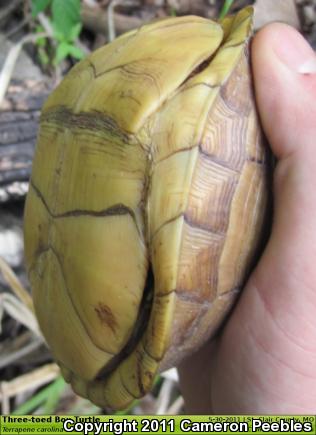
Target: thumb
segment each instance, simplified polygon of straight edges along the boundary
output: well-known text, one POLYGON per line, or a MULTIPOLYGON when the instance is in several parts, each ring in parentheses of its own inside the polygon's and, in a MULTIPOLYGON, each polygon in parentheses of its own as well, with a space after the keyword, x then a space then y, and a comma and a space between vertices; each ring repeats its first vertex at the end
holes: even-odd
POLYGON ((289 279, 289 275, 310 288, 316 288, 316 214, 316 57, 314 52, 301 35, 291 27, 283 24, 273 24, 263 29, 254 39, 252 53, 256 98, 263 126, 273 152, 278 159, 274 176, 274 189, 275 209, 272 235, 259 267, 264 273, 266 282, 268 270, 270 276, 279 276, 284 270, 284 278, 289 279))
POLYGON ((284 24, 275 23, 265 27, 255 36, 252 47, 252 54, 256 96, 264 129, 270 141, 273 152, 279 158, 285 157, 303 147, 310 146, 315 148, 316 112, 316 57, 314 51, 296 30, 284 24))

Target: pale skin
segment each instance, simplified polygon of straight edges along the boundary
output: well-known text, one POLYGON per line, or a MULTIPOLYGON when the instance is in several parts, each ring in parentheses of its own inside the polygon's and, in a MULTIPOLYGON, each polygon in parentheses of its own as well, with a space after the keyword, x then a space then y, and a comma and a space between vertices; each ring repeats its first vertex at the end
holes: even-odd
POLYGON ((276 23, 265 27, 254 38, 251 49, 256 99, 262 124, 277 162, 274 174, 274 209, 272 233, 262 256, 245 287, 241 296, 224 329, 216 339, 206 345, 179 368, 181 387, 184 396, 187 413, 208 414, 262 414, 266 413, 283 414, 314 414, 316 410, 316 57, 314 51, 295 30, 283 24, 276 23))

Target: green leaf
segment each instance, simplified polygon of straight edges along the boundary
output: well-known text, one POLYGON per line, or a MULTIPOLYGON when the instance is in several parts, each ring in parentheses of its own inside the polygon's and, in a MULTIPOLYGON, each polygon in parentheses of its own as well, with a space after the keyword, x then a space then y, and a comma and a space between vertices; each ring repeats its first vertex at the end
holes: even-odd
POLYGON ((63 41, 59 43, 57 47, 55 56, 54 61, 55 64, 58 64, 69 55, 69 48, 72 45, 65 41, 63 41))
POLYGON ((222 19, 228 14, 229 10, 231 7, 234 1, 235 0, 224 0, 224 2, 221 10, 219 16, 220 19, 222 19))
POLYGON ((66 41, 61 41, 57 47, 54 63, 57 64, 59 63, 68 56, 72 56, 77 59, 81 59, 85 56, 84 55, 83 51, 78 47, 74 46, 73 44, 66 41))
POLYGON ((54 37, 56 40, 56 41, 63 42, 61 41, 66 41, 65 35, 57 29, 54 22, 52 24, 53 29, 54 37))
POLYGON ((75 41, 78 37, 80 33, 82 28, 82 24, 80 23, 78 23, 75 25, 70 29, 69 30, 69 40, 71 41, 75 41))
MULTIPOLYGON (((17 415, 30 414, 33 410, 38 408, 43 402, 47 402, 52 394, 55 398, 58 394, 59 398, 62 391, 65 387, 65 383, 62 377, 58 377, 54 382, 37 393, 28 400, 23 404, 18 407, 12 414, 17 415)), ((48 413, 53 413, 50 408, 48 413)))
POLYGON ((51 2, 51 0, 32 0, 31 2, 31 6, 32 16, 34 19, 39 13, 43 11, 48 7, 51 2))
POLYGON ((59 40, 63 39, 69 41, 74 32, 73 28, 78 26, 81 21, 80 13, 81 5, 80 0, 52 0, 52 15, 54 27, 59 40))
POLYGON ((84 52, 78 47, 74 45, 70 45, 69 48, 69 55, 73 56, 76 59, 82 59, 84 56, 84 52))
POLYGON ((52 389, 49 394, 44 405, 42 410, 42 414, 46 415, 55 414, 55 412, 59 402, 60 402, 61 396, 65 389, 66 385, 65 380, 61 377, 60 377, 56 379, 52 385, 52 389))

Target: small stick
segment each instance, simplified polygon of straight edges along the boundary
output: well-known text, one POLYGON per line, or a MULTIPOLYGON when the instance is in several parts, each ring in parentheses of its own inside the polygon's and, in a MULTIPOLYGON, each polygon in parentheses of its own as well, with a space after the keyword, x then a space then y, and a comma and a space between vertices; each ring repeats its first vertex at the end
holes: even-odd
POLYGON ((0 383, 0 399, 3 407, 3 402, 9 398, 25 392, 31 389, 35 389, 56 379, 60 374, 60 370, 56 363, 51 363, 36 369, 31 372, 22 375, 10 381, 4 381, 0 383))
POLYGON ((114 21, 114 10, 115 6, 119 3, 118 0, 111 0, 108 6, 108 16, 107 14, 108 22, 108 38, 109 42, 113 41, 115 39, 116 35, 114 21))
POLYGON ((48 33, 40 33, 36 34, 31 34, 24 37, 16 44, 11 48, 7 56, 0 73, 0 106, 1 106, 13 73, 16 63, 16 62, 24 44, 30 42, 35 42, 38 38, 49 37, 48 33))
POLYGON ((161 387, 157 401, 156 414, 156 415, 160 415, 165 414, 167 409, 170 402, 170 398, 174 385, 174 381, 173 381, 169 379, 165 379, 161 387))
POLYGON ((166 413, 168 415, 178 415, 181 410, 182 407, 183 409, 184 404, 184 400, 182 396, 179 396, 172 404, 167 410, 166 413))
POLYGON ((3 368, 12 364, 18 360, 29 354, 35 350, 40 346, 43 344, 43 340, 37 338, 32 341, 21 348, 9 354, 2 357, 1 356, 0 365, 0 369, 4 369, 3 368))
POLYGON ((17 276, 8 264, 0 257, 0 271, 11 289, 15 294, 32 313, 34 313, 34 308, 32 299, 29 293, 25 289, 17 276))

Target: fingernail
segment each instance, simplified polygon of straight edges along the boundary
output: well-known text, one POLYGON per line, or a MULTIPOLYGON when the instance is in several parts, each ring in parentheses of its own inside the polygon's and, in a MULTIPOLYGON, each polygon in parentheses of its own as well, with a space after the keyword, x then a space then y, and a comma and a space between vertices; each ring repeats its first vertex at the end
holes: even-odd
POLYGON ((314 51, 301 34, 292 28, 288 27, 286 32, 280 32, 280 37, 273 48, 280 61, 293 71, 303 74, 312 74, 316 73, 316 56, 314 51))
POLYGON ((312 74, 316 73, 316 57, 312 57, 304 63, 299 67, 298 72, 304 74, 312 74))

